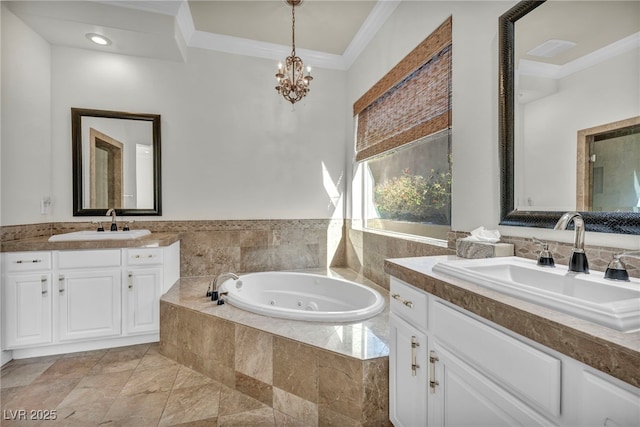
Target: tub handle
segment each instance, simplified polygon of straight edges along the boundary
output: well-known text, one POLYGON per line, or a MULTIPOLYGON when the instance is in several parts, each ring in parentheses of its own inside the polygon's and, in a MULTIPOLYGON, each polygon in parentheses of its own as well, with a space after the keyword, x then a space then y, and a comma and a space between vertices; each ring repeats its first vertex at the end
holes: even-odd
POLYGON ((397 300, 407 307, 409 308, 413 308, 413 302, 409 300, 402 298, 399 294, 393 293, 391 295, 392 298, 397 300))

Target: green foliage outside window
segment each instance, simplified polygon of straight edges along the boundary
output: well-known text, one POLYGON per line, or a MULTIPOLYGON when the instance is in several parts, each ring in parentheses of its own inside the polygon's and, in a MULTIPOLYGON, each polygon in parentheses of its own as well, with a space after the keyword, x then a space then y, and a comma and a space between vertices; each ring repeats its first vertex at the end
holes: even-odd
POLYGON ((429 176, 415 175, 408 169, 404 169, 401 176, 389 179, 374 186, 374 204, 381 218, 386 219, 416 222, 427 222, 437 224, 449 224, 451 185, 451 172, 438 172, 432 169, 429 176))

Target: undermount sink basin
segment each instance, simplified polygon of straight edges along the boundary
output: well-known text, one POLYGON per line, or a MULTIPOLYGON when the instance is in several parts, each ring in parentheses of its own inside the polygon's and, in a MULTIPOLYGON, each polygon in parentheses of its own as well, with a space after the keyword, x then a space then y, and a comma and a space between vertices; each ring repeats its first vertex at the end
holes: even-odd
POLYGON ((628 332, 640 329, 640 280, 632 278, 630 282, 617 282, 603 278, 605 273, 594 271, 589 274, 570 272, 567 267, 558 265, 554 268, 538 267, 536 261, 518 257, 499 258, 458 260, 438 262, 434 267, 433 271, 446 274, 488 288, 569 314, 624 332, 628 332))
POLYGON ((80 231, 61 234, 51 236, 47 241, 51 242, 78 241, 87 240, 122 240, 139 238, 151 234, 150 230, 142 229, 137 230, 123 231, 105 231, 101 232, 95 231, 80 231))

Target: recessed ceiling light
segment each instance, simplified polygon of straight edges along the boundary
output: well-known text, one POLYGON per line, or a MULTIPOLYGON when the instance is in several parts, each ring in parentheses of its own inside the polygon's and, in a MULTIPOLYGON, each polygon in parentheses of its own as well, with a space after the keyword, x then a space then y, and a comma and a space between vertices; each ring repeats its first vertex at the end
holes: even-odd
POLYGON ((577 45, 575 43, 570 41, 554 39, 550 39, 530 50, 526 53, 529 55, 549 58, 557 55, 577 45))
POLYGON ((94 43, 102 46, 106 46, 111 44, 111 40, 110 40, 106 37, 99 34, 93 33, 87 33, 86 36, 90 41, 94 43))

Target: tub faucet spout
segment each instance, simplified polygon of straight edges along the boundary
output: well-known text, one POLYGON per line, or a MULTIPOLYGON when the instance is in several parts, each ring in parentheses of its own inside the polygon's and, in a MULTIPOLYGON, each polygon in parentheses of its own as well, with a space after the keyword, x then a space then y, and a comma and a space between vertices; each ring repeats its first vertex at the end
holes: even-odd
POLYGON ((234 273, 230 272, 226 272, 219 275, 210 282, 208 290, 206 296, 211 298, 212 301, 218 301, 218 305, 221 305, 222 303, 221 297, 227 294, 227 292, 220 293, 219 290, 220 285, 227 279, 230 278, 234 280, 239 280, 239 276, 234 273))
POLYGON ((584 250, 585 228, 583 219, 580 213, 576 212, 567 212, 561 216, 554 228, 557 230, 566 230, 569 223, 574 222, 574 244, 569 262, 569 271, 579 272, 587 274, 589 273, 588 261, 584 250))

